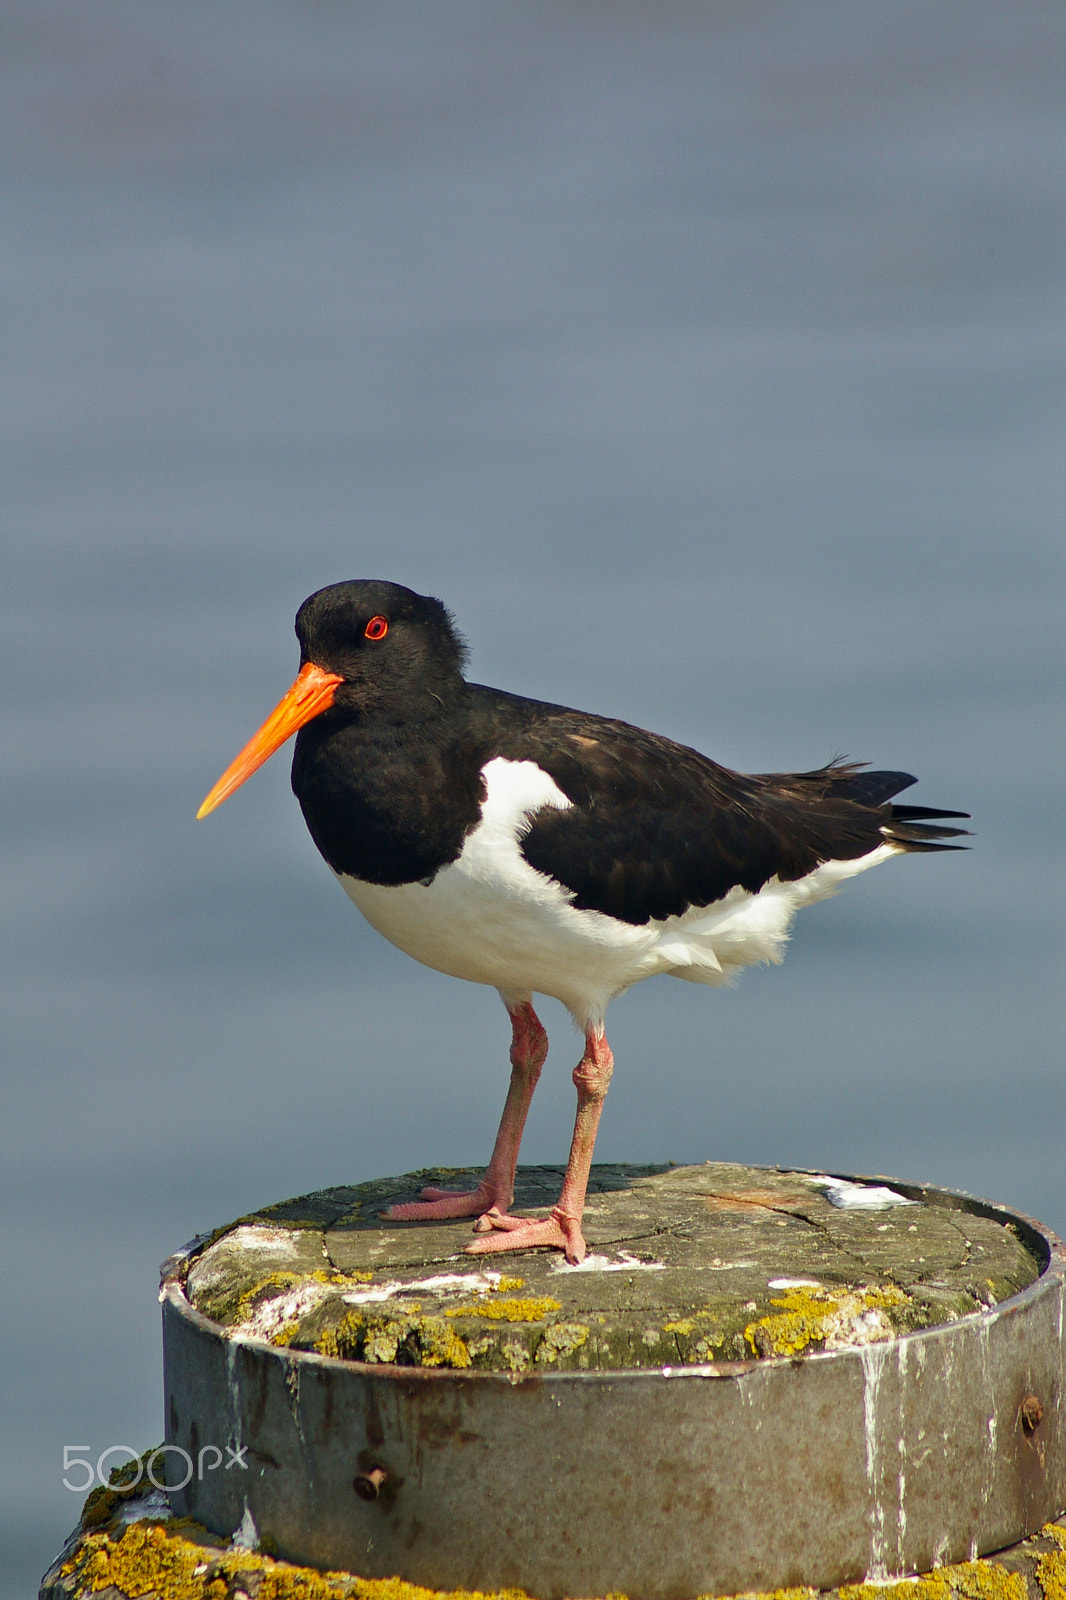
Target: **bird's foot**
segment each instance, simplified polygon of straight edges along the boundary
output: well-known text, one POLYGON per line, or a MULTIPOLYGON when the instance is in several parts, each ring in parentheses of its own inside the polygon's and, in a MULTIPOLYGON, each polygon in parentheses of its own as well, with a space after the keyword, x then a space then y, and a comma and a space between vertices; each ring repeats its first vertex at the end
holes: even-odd
POLYGON ((534 1248, 548 1248, 561 1250, 570 1264, 578 1265, 586 1256, 586 1247, 579 1220, 554 1207, 548 1218, 543 1220, 514 1217, 494 1210, 480 1216, 475 1227, 480 1236, 466 1247, 465 1253, 477 1255, 534 1248))
POLYGON ((381 1214, 386 1221, 416 1221, 449 1220, 473 1216, 479 1217, 509 1203, 509 1197, 503 1196, 487 1185, 483 1184, 473 1191, 453 1191, 430 1186, 421 1190, 419 1200, 392 1206, 381 1214))

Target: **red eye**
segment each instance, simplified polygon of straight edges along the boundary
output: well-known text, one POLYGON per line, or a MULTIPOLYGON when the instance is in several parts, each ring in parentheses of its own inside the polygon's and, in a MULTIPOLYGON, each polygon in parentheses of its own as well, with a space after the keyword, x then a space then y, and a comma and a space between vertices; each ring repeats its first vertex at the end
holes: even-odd
POLYGON ((383 615, 376 615, 370 619, 364 630, 365 637, 369 640, 375 642, 384 638, 389 628, 388 620, 383 615))

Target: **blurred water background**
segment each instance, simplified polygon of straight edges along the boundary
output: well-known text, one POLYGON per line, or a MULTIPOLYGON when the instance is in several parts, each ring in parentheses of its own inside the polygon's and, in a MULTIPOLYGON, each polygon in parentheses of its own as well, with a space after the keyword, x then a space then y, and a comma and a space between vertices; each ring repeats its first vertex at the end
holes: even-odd
MULTIPOLYGON (((0 1468, 4 1595, 30 1595, 81 1500, 63 1486, 63 1446, 143 1448, 162 1437, 156 1263, 191 1235, 264 1203, 315 1187, 488 1155, 506 1084, 507 1020, 494 994, 421 970, 365 928, 315 855, 278 758, 207 824, 192 821, 201 796, 293 678, 295 606, 312 589, 347 576, 389 577, 445 598, 469 637, 478 680, 627 718, 751 770, 811 767, 840 752, 920 774, 918 799, 975 813, 973 852, 895 862, 801 917, 787 962, 723 994, 663 980, 637 988, 610 1013, 617 1068, 597 1150, 604 1160, 733 1159, 927 1180, 999 1199, 1066 1231, 1062 1046, 1064 11, 1042 0, 826 0, 688 4, 376 3, 6 0, 0 15, 0 214, 5 903, 0 1468)), ((525 1160, 565 1158, 579 1043, 558 1006, 544 1006, 554 1046, 529 1124, 525 1160)))

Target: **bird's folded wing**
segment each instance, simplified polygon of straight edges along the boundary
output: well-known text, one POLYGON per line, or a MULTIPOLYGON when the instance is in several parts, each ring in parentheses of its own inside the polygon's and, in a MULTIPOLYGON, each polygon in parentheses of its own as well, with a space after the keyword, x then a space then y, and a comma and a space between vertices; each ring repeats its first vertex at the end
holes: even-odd
POLYGON ((691 907, 710 905, 738 887, 754 894, 773 878, 794 882, 829 860, 854 860, 890 841, 902 849, 945 848, 940 839, 961 830, 922 826, 918 818, 959 814, 902 807, 897 834, 888 798, 916 781, 906 773, 878 773, 838 762, 809 773, 742 775, 721 767, 696 751, 619 722, 545 706, 541 716, 522 729, 522 754, 544 768, 571 802, 570 808, 536 811, 520 846, 529 863, 570 890, 576 908, 596 910, 634 924, 680 915, 691 907))

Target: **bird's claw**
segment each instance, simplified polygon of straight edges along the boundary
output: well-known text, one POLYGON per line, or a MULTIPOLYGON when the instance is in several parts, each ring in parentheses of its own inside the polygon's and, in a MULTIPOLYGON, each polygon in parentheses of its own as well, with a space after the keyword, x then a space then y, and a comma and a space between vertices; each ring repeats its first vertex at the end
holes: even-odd
POLYGON ((578 1220, 554 1208, 546 1220, 519 1218, 491 1211, 484 1213, 475 1225, 475 1232, 482 1235, 466 1246, 465 1253, 476 1255, 534 1248, 560 1249, 569 1264, 578 1265, 585 1257, 587 1249, 578 1220))

